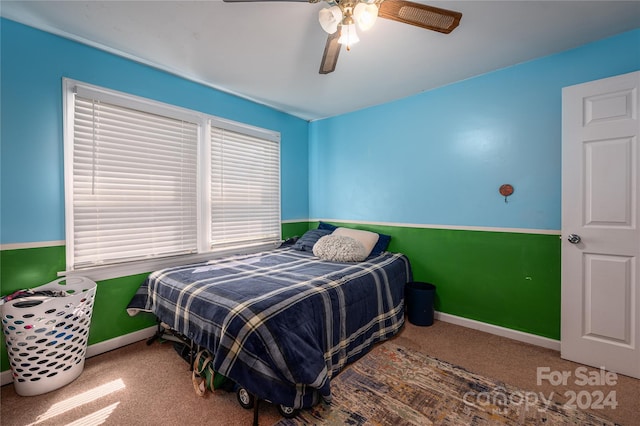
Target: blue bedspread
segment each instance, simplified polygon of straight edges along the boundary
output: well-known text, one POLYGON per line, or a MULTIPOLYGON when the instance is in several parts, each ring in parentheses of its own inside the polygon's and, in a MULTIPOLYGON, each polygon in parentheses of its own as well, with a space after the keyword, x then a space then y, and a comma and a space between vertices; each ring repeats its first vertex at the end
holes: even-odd
POLYGON ((330 399, 330 379, 346 365, 364 355, 375 342, 387 339, 398 332, 404 322, 404 284, 412 279, 409 260, 403 254, 385 253, 358 263, 339 263, 323 261, 309 253, 285 247, 256 254, 227 257, 199 264, 165 269, 152 273, 141 287, 129 307, 151 311, 163 322, 213 353, 215 370, 238 383, 262 399, 294 408, 311 407, 322 397, 330 399))

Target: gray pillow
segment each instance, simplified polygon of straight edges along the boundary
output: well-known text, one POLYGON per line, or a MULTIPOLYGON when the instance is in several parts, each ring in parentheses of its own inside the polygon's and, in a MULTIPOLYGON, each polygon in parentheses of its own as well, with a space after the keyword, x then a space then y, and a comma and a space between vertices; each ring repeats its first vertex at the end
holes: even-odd
POLYGON ((321 259, 336 262, 362 262, 368 255, 367 251, 361 242, 351 237, 338 235, 327 235, 319 239, 313 247, 313 254, 321 259))
POLYGON ((332 230, 326 230, 314 229, 308 231, 304 233, 302 237, 298 239, 292 247, 297 250, 311 252, 314 246, 319 239, 324 236, 331 234, 332 230))

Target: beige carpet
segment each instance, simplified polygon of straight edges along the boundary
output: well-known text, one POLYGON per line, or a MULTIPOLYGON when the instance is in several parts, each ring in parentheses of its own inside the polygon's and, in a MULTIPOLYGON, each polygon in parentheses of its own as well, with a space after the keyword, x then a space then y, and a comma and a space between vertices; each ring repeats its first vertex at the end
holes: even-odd
MULTIPOLYGON (((83 373, 77 380, 58 390, 40 396, 22 397, 16 395, 12 385, 2 386, 0 423, 4 426, 47 425, 96 425, 101 424, 118 426, 139 425, 252 425, 253 411, 242 409, 237 403, 235 394, 224 392, 199 397, 195 394, 188 365, 175 351, 170 342, 148 346, 143 341, 117 350, 87 359, 83 373)), ((261 425, 271 425, 280 418, 274 406, 261 404, 261 425)))
MULTIPOLYGON (((83 373, 76 381, 56 391, 33 397, 21 397, 16 395, 12 384, 1 388, 0 421, 3 426, 46 425, 95 425, 99 424, 114 425, 251 425, 253 411, 241 409, 234 394, 223 392, 200 398, 195 395, 188 366, 177 354, 170 343, 147 346, 143 341, 118 350, 88 359, 83 373)), ((553 371, 574 371, 580 365, 560 359, 557 352, 437 321, 432 327, 419 327, 407 324, 400 334, 392 340, 395 344, 416 350, 471 371, 509 384, 519 388, 545 393, 554 392, 556 401, 565 402, 564 392, 586 390, 568 381, 567 386, 536 385, 536 367, 548 367, 553 371)), ((589 392, 600 390, 616 393, 617 409, 591 410, 595 414, 623 425, 640 426, 640 381, 619 375, 616 386, 586 387, 589 392)), ((261 403, 260 425, 271 425, 281 419, 273 404, 261 403)))

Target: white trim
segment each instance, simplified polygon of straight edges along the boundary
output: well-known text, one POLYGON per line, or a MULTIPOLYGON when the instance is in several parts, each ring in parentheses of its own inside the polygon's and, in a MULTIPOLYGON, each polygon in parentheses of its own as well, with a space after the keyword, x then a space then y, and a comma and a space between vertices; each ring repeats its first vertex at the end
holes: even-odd
POLYGON ((470 319, 436 311, 434 316, 438 320, 485 332, 518 341, 558 351, 560 351, 560 341, 499 326, 470 319))
MULTIPOLYGON (((304 219, 292 219, 282 220, 281 223, 285 224, 307 222, 334 222, 367 225, 371 225, 431 229, 458 230, 493 232, 518 233, 549 235, 561 235, 561 230, 555 230, 532 229, 522 228, 505 228, 483 227, 448 225, 420 224, 414 224, 387 222, 374 222, 347 220, 329 219, 304 219)), ((9 250, 27 248, 37 248, 53 246, 65 246, 65 240, 59 241, 25 243, 13 243, 0 245, 0 250, 9 250)))
POLYGON ((169 257, 101 266, 80 269, 72 271, 61 271, 56 274, 60 277, 65 276, 69 277, 75 275, 85 277, 97 282, 109 279, 148 273, 160 269, 193 263, 197 263, 235 254, 248 254, 266 250, 270 250, 277 247, 280 243, 262 243, 249 247, 245 247, 241 249, 233 248, 175 257, 169 257))
POLYGON ((18 243, 14 243, 4 244, 0 245, 0 251, 9 250, 25 249, 34 248, 42 248, 58 246, 65 246, 66 242, 65 240, 60 240, 56 241, 48 241, 36 242, 18 243))
POLYGON ((75 113, 74 103, 75 95, 75 81, 67 78, 62 78, 63 119, 63 153, 64 199, 65 210, 64 214, 65 226, 65 239, 69 242, 65 250, 65 268, 66 270, 73 261, 74 242, 73 227, 74 221, 73 184, 73 149, 75 113))
POLYGON ((209 126, 223 129, 252 136, 256 138, 265 139, 280 144, 281 140, 281 135, 279 131, 259 127, 215 116, 209 116, 209 126))
MULTIPOLYGON (((89 99, 98 99, 116 105, 164 116, 166 116, 180 120, 201 123, 210 115, 203 112, 148 98, 95 85, 63 76, 63 89, 67 98, 68 108, 73 108, 74 95, 89 99)), ((73 126, 71 126, 71 131, 73 131, 73 126)))
POLYGON ((326 219, 309 219, 308 222, 317 222, 321 221, 326 222, 332 222, 367 225, 373 225, 399 227, 433 229, 454 230, 476 231, 491 232, 517 233, 551 235, 561 235, 561 230, 532 229, 522 228, 508 228, 490 227, 472 226, 450 225, 424 224, 397 223, 393 222, 374 222, 354 220, 326 219))
POLYGON ((13 381, 11 370, 9 369, 10 370, 3 371, 0 375, 0 385, 3 386, 7 384, 12 383, 13 381))
POLYGON ((101 342, 88 346, 86 354, 87 358, 95 356, 112 350, 117 349, 136 342, 147 339, 155 334, 157 330, 157 326, 152 326, 135 332, 120 336, 101 342))
MULTIPOLYGON (((112 350, 117 349, 136 342, 147 339, 155 334, 157 327, 153 326, 131 333, 91 345, 87 347, 86 358, 89 358, 112 350)), ((0 382, 2 386, 13 382, 11 371, 11 369, 4 371, 0 374, 0 382)))

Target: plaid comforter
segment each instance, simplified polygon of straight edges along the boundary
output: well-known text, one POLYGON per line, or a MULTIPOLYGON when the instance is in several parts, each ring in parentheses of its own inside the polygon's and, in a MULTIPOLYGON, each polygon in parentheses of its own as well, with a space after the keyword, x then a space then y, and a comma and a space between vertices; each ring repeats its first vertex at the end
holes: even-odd
POLYGON ((364 355, 375 342, 387 339, 399 331, 404 321, 404 284, 412 279, 409 260, 403 254, 385 253, 358 263, 336 263, 321 260, 309 253, 286 247, 262 253, 228 257, 199 264, 165 269, 153 272, 143 284, 129 306, 152 312, 163 322, 213 353, 215 370, 239 384, 262 399, 294 408, 311 407, 322 397, 330 400, 330 379, 346 365, 364 355))

